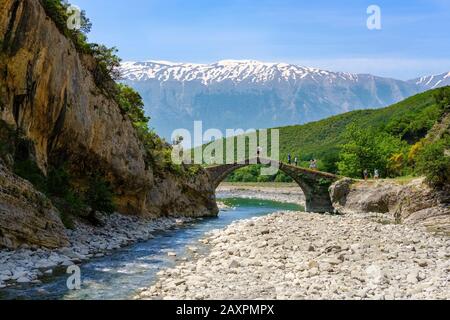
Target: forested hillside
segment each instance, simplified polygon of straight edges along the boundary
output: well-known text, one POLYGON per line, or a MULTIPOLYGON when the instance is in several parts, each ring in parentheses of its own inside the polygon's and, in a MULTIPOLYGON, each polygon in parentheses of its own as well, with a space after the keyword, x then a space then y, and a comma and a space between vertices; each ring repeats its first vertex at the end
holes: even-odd
MULTIPOLYGON (((431 174, 430 169, 442 173, 440 178, 435 176, 429 178, 435 183, 441 184, 443 179, 448 182, 450 174, 450 160, 445 154, 446 150, 450 148, 448 116, 450 107, 450 87, 444 87, 414 96, 384 109, 355 111, 332 117, 324 120, 303 125, 284 127, 278 128, 280 132, 280 153, 282 160, 286 161, 289 153, 292 158, 298 157, 300 161, 299 165, 308 166, 310 160, 316 159, 320 170, 331 172, 353 177, 361 177, 364 170, 368 170, 371 174, 377 168, 382 177, 395 177, 409 175, 431 174)), ((229 177, 231 181, 263 181, 276 179, 285 180, 279 177, 258 177, 256 169, 250 167, 237 171, 229 177)))

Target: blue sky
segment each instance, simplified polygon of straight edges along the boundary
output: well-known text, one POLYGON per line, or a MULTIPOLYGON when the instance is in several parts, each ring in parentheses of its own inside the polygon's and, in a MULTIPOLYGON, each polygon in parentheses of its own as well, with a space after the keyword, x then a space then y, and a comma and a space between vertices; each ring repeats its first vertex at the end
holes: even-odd
POLYGON ((323 0, 132 0, 125 1, 97 0, 71 0, 85 10, 93 23, 93 29, 89 36, 91 41, 118 47, 120 56, 125 60, 166 60, 182 62, 208 63, 224 59, 252 59, 271 62, 287 62, 333 70, 360 73, 368 73, 402 79, 408 79, 423 75, 436 74, 450 71, 450 0, 370 0, 343 0, 339 1, 323 0), (371 30, 366 28, 367 6, 376 4, 382 9, 382 30, 371 30))

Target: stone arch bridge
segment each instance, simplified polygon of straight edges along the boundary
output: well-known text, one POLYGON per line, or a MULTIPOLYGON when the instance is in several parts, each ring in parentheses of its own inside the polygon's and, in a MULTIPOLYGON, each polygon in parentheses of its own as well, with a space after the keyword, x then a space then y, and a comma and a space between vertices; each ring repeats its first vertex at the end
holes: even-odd
POLYGON ((299 167, 272 160, 257 158, 231 164, 218 165, 205 168, 205 169, 208 174, 214 189, 216 189, 226 178, 229 174, 238 169, 255 164, 260 164, 276 166, 283 172, 292 178, 297 183, 304 193, 306 201, 306 211, 319 213, 332 212, 334 211, 330 197, 329 188, 332 184, 339 179, 337 175, 299 167))

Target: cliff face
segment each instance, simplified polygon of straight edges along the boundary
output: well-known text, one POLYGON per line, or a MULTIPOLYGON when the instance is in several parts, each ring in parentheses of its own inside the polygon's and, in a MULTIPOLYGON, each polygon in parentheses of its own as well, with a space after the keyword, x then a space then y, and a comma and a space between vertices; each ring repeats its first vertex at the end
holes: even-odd
POLYGON ((450 233, 450 193, 448 191, 437 191, 430 188, 424 181, 424 179, 416 179, 406 184, 402 184, 391 181, 361 181, 355 182, 350 179, 344 179, 337 182, 331 187, 330 192, 334 207, 338 212, 343 214, 350 213, 381 213, 390 215, 392 219, 399 222, 412 223, 430 223, 441 228, 447 228, 450 233))
POLYGON ((34 151, 37 164, 45 172, 49 162, 53 157, 68 161, 75 171, 95 170, 105 174, 116 188, 117 200, 120 209, 130 213, 144 210, 145 206, 146 192, 153 184, 152 170, 145 168, 142 151, 130 122, 123 117, 114 101, 105 97, 95 85, 91 74, 86 66, 90 62, 88 56, 80 57, 70 40, 66 39, 56 28, 52 20, 47 17, 39 1, 2 0, 0 7, 0 39, 2 39, 2 57, 0 61, 1 105, 1 119, 21 129, 27 137, 34 142, 34 151))
POLYGON ((89 70, 94 64, 92 57, 79 54, 71 41, 59 32, 52 20, 48 17, 38 0, 0 0, 0 120, 23 132, 24 136, 34 142, 30 154, 44 173, 51 163, 63 162, 69 166, 71 174, 81 177, 88 172, 97 172, 106 177, 113 187, 119 212, 128 214, 155 215, 184 214, 186 209, 189 215, 200 214, 217 214, 217 208, 213 200, 215 190, 207 190, 200 184, 202 177, 197 177, 194 182, 168 174, 162 179, 155 180, 152 168, 147 167, 144 161, 144 151, 128 118, 122 115, 119 106, 95 85, 93 76, 89 70))
POLYGON ((10 173, 0 159, 0 247, 16 248, 23 243, 42 246, 49 248, 54 248, 67 245, 68 241, 62 224, 57 211, 46 197, 42 194, 36 191, 30 183, 10 173))

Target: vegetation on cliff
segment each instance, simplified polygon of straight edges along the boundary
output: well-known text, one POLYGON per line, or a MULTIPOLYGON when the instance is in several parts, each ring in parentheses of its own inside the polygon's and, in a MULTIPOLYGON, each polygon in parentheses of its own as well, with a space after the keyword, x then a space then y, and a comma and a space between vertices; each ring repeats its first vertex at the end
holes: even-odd
MULTIPOLYGON (((100 158, 83 145, 80 154, 65 145, 62 149, 52 150, 52 142, 45 151, 49 153, 45 161, 38 161, 34 142, 20 126, 0 121, 0 157, 11 171, 32 183, 36 189, 48 196, 59 210, 64 224, 68 227, 72 227, 72 216, 81 216, 97 224, 96 212, 110 213, 120 206, 133 208, 135 194, 131 192, 131 197, 126 198, 120 189, 126 183, 120 173, 114 172, 102 162, 108 160, 100 158), (73 163, 74 156, 77 163, 73 163), (126 199, 121 201, 121 196, 126 199)), ((137 141, 133 156, 145 160, 146 169, 142 166, 143 174, 148 173, 148 183, 143 187, 137 186, 144 194, 151 185, 153 177, 176 179, 182 184, 191 181, 185 178, 196 176, 199 167, 187 168, 173 164, 171 160, 171 146, 159 137, 150 127, 149 118, 145 116, 142 99, 139 94, 129 87, 116 82, 120 77, 118 70, 120 59, 116 54, 116 49, 88 42, 87 34, 92 26, 85 13, 81 11, 81 28, 73 31, 67 27, 67 22, 70 17, 69 2, 62 0, 39 0, 47 16, 51 18, 50 24, 54 23, 60 33, 72 42, 79 56, 79 61, 85 69, 90 71, 95 84, 99 89, 91 87, 91 91, 96 95, 101 95, 107 98, 107 105, 111 108, 118 106, 125 122, 129 120, 133 127, 127 137, 132 138, 134 133, 137 141)), ((62 108, 50 142, 64 130, 66 110, 62 108)), ((122 122, 118 110, 112 110, 119 115, 117 120, 122 122)), ((64 104, 72 104, 70 98, 65 100, 64 104)), ((33 79, 31 73, 27 82, 31 83, 33 79)), ((33 6, 25 6, 27 10, 33 10, 33 6)), ((103 107, 95 105, 94 109, 103 107)), ((48 45, 45 41, 42 45, 48 45)), ((123 130, 116 134, 122 134, 123 130)), ((143 207, 136 205, 138 209, 143 207)))
POLYGON ((102 44, 90 43, 89 44, 87 34, 91 31, 92 25, 84 10, 80 12, 80 29, 69 29, 67 23, 71 18, 69 9, 71 5, 67 0, 40 0, 47 14, 54 22, 59 31, 72 41, 75 47, 79 53, 92 56, 96 61, 96 65, 94 70, 92 70, 96 84, 100 87, 106 89, 110 94, 115 95, 114 87, 111 81, 120 79, 120 74, 118 70, 121 60, 117 55, 118 50, 115 47, 109 48, 102 44))

